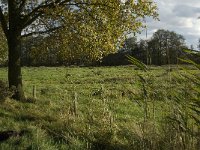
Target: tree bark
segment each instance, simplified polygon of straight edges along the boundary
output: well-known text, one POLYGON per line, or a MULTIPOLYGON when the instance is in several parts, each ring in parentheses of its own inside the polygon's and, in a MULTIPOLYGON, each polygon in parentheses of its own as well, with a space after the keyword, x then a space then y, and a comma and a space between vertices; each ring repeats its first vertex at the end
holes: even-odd
POLYGON ((21 66, 21 61, 20 57, 21 53, 21 35, 20 31, 19 33, 12 31, 14 32, 9 32, 8 41, 8 52, 9 50, 8 58, 9 62, 8 63, 8 74, 9 88, 14 88, 14 94, 12 98, 16 99, 17 100, 21 100, 21 101, 25 100, 25 98, 22 83, 21 66))
POLYGON ((13 98, 17 100, 25 100, 24 92, 23 89, 22 84, 21 65, 21 58, 20 60, 21 54, 21 39, 22 25, 19 8, 18 7, 18 2, 15 0, 8 0, 8 16, 9 20, 7 37, 8 47, 8 76, 9 88, 14 88, 14 93, 12 97, 13 98))

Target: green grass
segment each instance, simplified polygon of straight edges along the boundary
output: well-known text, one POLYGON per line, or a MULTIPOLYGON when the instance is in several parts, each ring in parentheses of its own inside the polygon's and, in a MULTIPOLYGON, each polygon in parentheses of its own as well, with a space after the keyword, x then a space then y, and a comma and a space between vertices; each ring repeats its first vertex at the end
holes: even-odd
MULTIPOLYGON (((26 96, 30 99, 33 95, 33 87, 36 86, 36 100, 32 103, 24 103, 8 99, 0 104, 0 132, 10 130, 18 131, 25 130, 24 134, 19 136, 12 136, 7 140, 0 142, 0 149, 20 149, 39 149, 52 150, 59 149, 63 150, 70 149, 128 149, 196 149, 198 144, 196 136, 189 134, 189 130, 185 131, 181 131, 181 125, 187 126, 193 134, 199 133, 194 120, 188 117, 191 110, 183 108, 183 104, 187 104, 186 102, 198 95, 193 89, 196 85, 191 83, 188 79, 184 77, 185 71, 174 66, 173 71, 169 72, 166 67, 152 67, 146 73, 132 66, 120 66, 118 67, 48 67, 29 68, 25 67, 22 69, 23 77, 23 83, 26 96), (184 122, 180 115, 184 113, 187 125, 183 123, 177 123, 178 119, 184 122)), ((7 68, 0 68, 0 79, 6 81, 7 79, 7 68)), ((198 74, 197 70, 190 68, 190 72, 198 74)))

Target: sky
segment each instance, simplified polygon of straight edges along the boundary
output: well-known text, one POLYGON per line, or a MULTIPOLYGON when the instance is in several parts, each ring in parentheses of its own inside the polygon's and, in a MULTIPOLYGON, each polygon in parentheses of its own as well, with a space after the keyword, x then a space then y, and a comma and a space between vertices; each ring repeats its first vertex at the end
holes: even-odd
POLYGON ((146 19, 147 25, 147 38, 146 36, 146 32, 142 32, 139 36, 139 38, 146 39, 150 38, 154 32, 155 32, 159 29, 165 29, 171 31, 175 31, 175 32, 184 36, 186 40, 186 43, 188 46, 193 45, 195 50, 196 48, 197 50, 197 44, 200 37, 200 19, 197 18, 200 17, 200 0, 155 0, 153 1, 157 4, 158 8, 159 17, 160 21, 158 21, 148 18, 146 19))

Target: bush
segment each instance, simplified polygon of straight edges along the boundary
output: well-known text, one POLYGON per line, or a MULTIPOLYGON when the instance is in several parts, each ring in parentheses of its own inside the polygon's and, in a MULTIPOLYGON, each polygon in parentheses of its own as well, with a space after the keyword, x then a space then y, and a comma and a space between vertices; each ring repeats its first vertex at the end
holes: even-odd
POLYGON ((12 91, 8 89, 10 88, 6 85, 6 83, 0 80, 0 102, 4 102, 5 101, 7 97, 11 97, 12 95, 12 91))

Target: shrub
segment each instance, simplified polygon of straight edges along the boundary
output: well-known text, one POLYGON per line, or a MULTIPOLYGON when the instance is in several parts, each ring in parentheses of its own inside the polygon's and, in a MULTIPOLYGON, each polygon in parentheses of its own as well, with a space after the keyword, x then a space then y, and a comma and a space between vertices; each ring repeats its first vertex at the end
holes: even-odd
POLYGON ((7 97, 11 97, 12 95, 12 91, 8 89, 10 88, 6 85, 6 83, 0 80, 0 102, 4 102, 5 101, 7 97))

